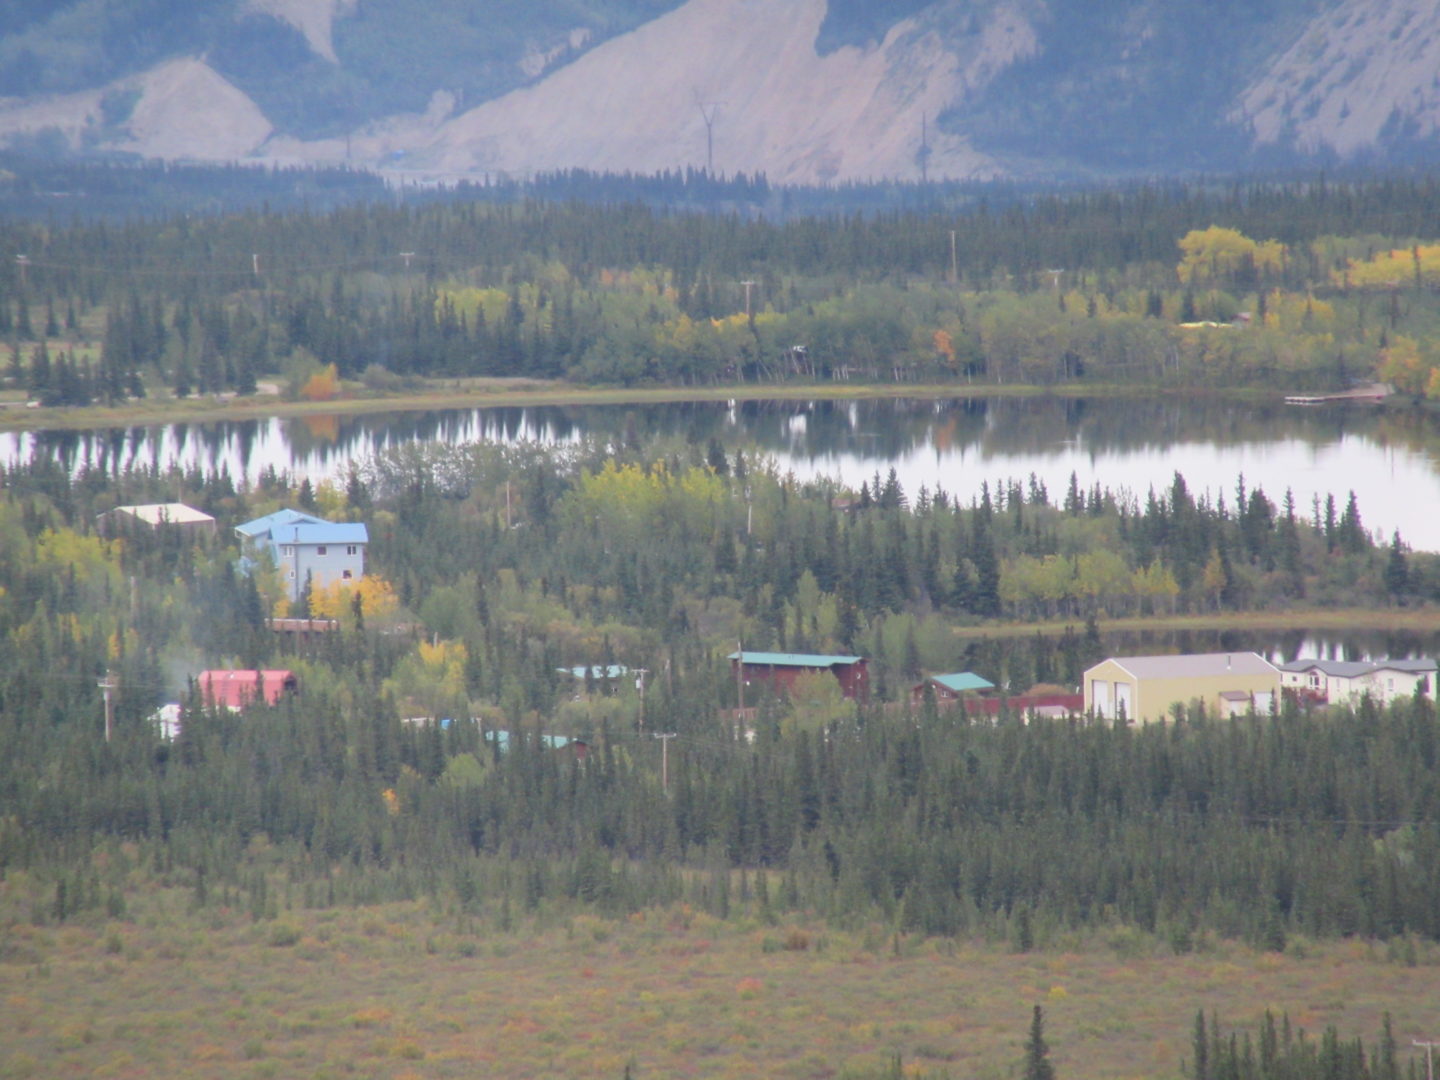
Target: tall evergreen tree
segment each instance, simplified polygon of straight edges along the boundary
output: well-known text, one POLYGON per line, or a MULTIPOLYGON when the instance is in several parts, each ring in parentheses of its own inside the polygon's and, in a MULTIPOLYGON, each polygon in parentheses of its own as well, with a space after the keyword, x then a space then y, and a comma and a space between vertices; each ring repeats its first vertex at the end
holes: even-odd
POLYGON ((1049 1049, 1044 1036, 1044 1020, 1042 1007, 1037 1004, 1033 1009, 1031 1024, 1025 1046, 1025 1059, 1024 1076, 1025 1080, 1055 1080, 1055 1072, 1049 1058, 1049 1049))

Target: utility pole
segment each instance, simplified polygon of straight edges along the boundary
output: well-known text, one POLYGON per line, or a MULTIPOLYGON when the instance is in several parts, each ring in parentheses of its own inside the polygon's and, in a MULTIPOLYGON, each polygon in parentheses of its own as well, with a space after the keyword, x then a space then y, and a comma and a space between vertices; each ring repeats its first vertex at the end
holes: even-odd
POLYGON ((1413 1046, 1426 1049, 1427 1065, 1427 1080, 1434 1080, 1433 1057, 1433 1053, 1436 1046, 1440 1044, 1440 1040, 1432 1040, 1426 1041, 1416 1040, 1412 1040, 1413 1046))
POLYGON ((412 251, 405 252, 401 252, 400 255, 403 261, 405 270, 408 272, 410 270, 412 261, 416 253, 412 251))
POLYGON ((745 288, 745 305, 747 320, 753 329, 752 296, 752 288, 758 283, 753 280, 744 280, 739 283, 745 288))
POLYGON ((111 741, 113 726, 113 704, 112 693, 118 686, 118 680, 114 677, 113 672, 107 669, 106 676, 97 683, 102 692, 104 711, 104 737, 106 744, 111 741))
POLYGON ((957 239, 957 235, 956 230, 950 230, 950 279, 952 284, 958 283, 957 239))
POLYGON ((743 642, 737 640, 736 680, 739 710, 739 729, 743 729, 745 721, 745 700, 744 689, 745 685, 744 674, 744 659, 743 642))
POLYGON ((639 668, 635 669, 636 685, 639 695, 639 729, 643 733, 645 725, 645 678, 648 673, 648 669, 639 668))
POLYGON ((23 254, 16 255, 16 261, 19 268, 20 281, 22 292, 28 291, 28 267, 30 263, 29 255, 23 254))
POLYGON ((653 737, 662 741, 662 791, 668 795, 668 741, 677 737, 677 733, 655 733, 653 737))

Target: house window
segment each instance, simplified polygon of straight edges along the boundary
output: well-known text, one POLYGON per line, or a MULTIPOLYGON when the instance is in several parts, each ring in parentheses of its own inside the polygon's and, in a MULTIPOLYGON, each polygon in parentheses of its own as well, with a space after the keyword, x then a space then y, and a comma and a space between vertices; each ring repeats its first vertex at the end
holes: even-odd
POLYGON ((315 555, 320 556, 325 556, 327 553, 327 547, 324 545, 320 545, 316 547, 315 555))
POLYGON ((1308 681, 1310 689, 1319 689, 1321 684, 1321 679, 1319 673, 1311 672, 1308 677, 1308 681))
POLYGON ((355 556, 358 552, 358 545, 349 545, 347 547, 346 554, 350 556, 355 556))
POLYGON ((287 574, 288 579, 292 581, 295 579, 295 571, 292 569, 290 569, 287 574))
POLYGON ((348 569, 342 570, 342 580, 352 580, 352 571, 348 569))
POLYGON ((286 545, 283 549, 283 553, 284 557, 289 558, 294 556, 294 546, 286 545))

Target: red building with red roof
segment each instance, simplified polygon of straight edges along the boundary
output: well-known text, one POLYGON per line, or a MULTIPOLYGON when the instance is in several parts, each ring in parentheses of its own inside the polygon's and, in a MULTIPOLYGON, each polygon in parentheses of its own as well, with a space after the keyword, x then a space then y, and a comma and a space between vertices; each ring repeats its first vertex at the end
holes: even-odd
POLYGON ((292 671, 283 669, 247 670, 216 669, 203 671, 197 680, 205 704, 212 706, 222 706, 238 710, 252 703, 260 694, 265 704, 274 705, 286 694, 295 693, 298 689, 298 680, 292 671))

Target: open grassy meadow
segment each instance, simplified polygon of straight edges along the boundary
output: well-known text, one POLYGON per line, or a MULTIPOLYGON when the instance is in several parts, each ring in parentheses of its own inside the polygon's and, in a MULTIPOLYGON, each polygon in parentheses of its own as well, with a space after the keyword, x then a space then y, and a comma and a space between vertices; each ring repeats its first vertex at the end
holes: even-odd
POLYGON ((1058 1078, 1179 1077, 1197 1008, 1215 1012, 1225 1027, 1252 1029, 1266 1009, 1289 1012, 1292 1022, 1317 1036, 1328 1024, 1373 1043, 1388 1010, 1405 1057, 1412 1037, 1433 1035, 1440 1020, 1440 951, 1432 946, 1293 942, 1283 955, 1211 941, 1182 956, 1131 929, 1053 942, 1044 950, 1017 955, 999 944, 903 938, 880 926, 843 931, 800 920, 771 925, 742 914, 725 922, 683 907, 614 919, 556 913, 497 932, 495 918, 472 918, 421 901, 364 908, 286 909, 266 920, 214 903, 197 911, 191 890, 161 889, 128 900, 126 914, 51 924, 21 874, 0 885, 0 1077, 336 1078, 623 1077, 808 1078, 878 1076, 900 1058, 905 1076, 999 1078, 1019 1075, 1031 1007, 1041 1003, 1058 1078))

